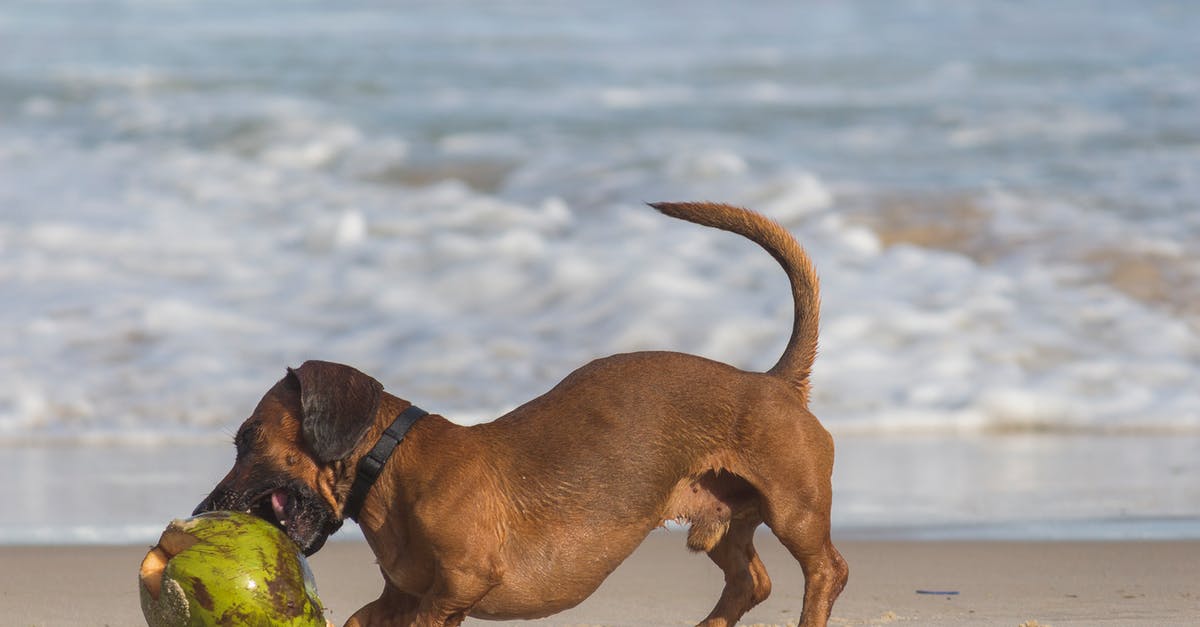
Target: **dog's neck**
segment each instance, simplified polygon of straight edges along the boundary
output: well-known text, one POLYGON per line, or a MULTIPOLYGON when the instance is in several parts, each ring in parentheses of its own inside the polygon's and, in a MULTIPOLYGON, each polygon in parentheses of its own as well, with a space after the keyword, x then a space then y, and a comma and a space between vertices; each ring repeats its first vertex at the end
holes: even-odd
POLYGON ((358 521, 362 506, 389 458, 414 424, 429 413, 414 405, 410 406, 398 414, 391 424, 386 428, 373 448, 357 462, 355 479, 343 508, 343 517, 358 521))

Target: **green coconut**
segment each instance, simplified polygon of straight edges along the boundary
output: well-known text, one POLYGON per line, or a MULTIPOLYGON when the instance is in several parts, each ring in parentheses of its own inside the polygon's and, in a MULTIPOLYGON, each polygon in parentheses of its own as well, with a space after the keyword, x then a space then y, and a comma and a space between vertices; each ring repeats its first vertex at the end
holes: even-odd
POLYGON ((324 627, 331 624, 325 620, 312 573, 299 547, 278 528, 260 518, 240 512, 209 512, 186 519, 172 521, 142 562, 139 578, 140 597, 144 615, 150 627, 259 626, 324 627))

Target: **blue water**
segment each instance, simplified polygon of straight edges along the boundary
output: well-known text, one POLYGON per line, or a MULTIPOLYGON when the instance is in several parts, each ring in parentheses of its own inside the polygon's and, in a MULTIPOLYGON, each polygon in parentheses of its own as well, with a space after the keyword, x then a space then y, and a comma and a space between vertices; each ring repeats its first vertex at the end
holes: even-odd
MULTIPOLYGON (((1101 438, 1117 460, 1101 469, 1119 476, 1124 454, 1200 439, 1200 87, 1200 6, 1187 2, 924 2, 676 2, 456 3, 8 2, 0 12, 0 329, 0 457, 32 445, 89 461, 52 467, 37 486, 78 482, 70 468, 118 472, 126 452, 195 447, 213 457, 179 476, 182 485, 226 462, 219 446, 286 366, 314 357, 349 362, 379 378, 392 392, 466 423, 488 419, 532 397, 593 356, 638 349, 681 349, 759 370, 774 362, 791 328, 786 284, 770 257, 730 236, 667 220, 639 205, 659 199, 712 199, 758 208, 786 224, 813 254, 823 285, 821 353, 815 369, 813 409, 838 437, 887 443, 892 436, 968 437, 985 451, 1004 451, 1002 434, 1101 438)), ((1184 463, 1177 478, 1154 475, 1101 497, 1074 486, 1052 491, 1085 520, 1118 519, 1140 492, 1200 479, 1195 467, 1184 463)), ((843 509, 844 525, 981 524, 1001 515, 960 501, 939 501, 909 517, 843 509)), ((110 529, 159 528, 166 511, 142 499, 136 482, 110 529)), ((0 523, 77 536, 84 524, 58 529, 70 500, 50 499, 40 515, 0 523)), ((1171 520, 1199 515, 1194 493, 1167 491, 1144 515, 1171 520)), ((904 462, 854 457, 849 476, 870 476, 904 462)))
MULTIPOLYGON (((999 437, 928 435, 839 437, 834 482, 833 526, 836 535, 847 538, 1109 540, 1200 539, 1200 438, 1171 436, 1113 436, 1024 434, 999 437)), ((171 518, 186 517, 229 468, 234 446, 189 443, 148 446, 121 445, 75 446, 40 445, 8 448, 0 458, 0 476, 18 479, 0 482, 0 501, 22 505, 0 509, 0 544, 100 543, 119 544, 152 542, 171 518)), ((350 522, 334 539, 361 540, 361 532, 350 522)))

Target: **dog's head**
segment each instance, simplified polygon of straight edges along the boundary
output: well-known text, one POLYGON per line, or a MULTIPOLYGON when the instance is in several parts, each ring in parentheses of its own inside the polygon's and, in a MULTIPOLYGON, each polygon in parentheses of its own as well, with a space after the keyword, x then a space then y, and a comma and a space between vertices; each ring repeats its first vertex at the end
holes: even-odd
POLYGON ((351 458, 373 423, 380 408, 383 386, 372 378, 346 365, 310 360, 292 370, 264 396, 250 417, 241 425, 235 437, 236 461, 228 474, 197 507, 194 514, 218 510, 247 511, 278 525, 308 555, 314 554, 342 524, 346 484, 353 479, 354 469, 351 458))

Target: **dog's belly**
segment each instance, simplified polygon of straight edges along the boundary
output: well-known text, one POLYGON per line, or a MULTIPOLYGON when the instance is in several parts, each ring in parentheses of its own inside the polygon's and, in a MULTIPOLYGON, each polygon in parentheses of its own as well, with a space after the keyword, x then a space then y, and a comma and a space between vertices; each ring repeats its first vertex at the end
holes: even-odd
POLYGON ((540 527, 536 533, 516 534, 508 544, 502 581, 482 599, 470 614, 475 617, 498 620, 527 619, 543 617, 574 607, 591 595, 612 572, 629 556, 652 530, 671 519, 691 525, 686 542, 692 550, 707 551, 721 539, 733 519, 757 515, 757 502, 744 479, 728 473, 707 472, 680 481, 660 506, 659 515, 649 514, 617 525, 610 519, 599 524, 576 520, 540 527))
POLYGON ((541 531, 544 535, 535 542, 525 541, 516 543, 507 554, 512 557, 507 561, 501 583, 489 592, 470 613, 475 617, 496 620, 527 619, 543 617, 574 607, 591 595, 612 572, 631 554, 655 526, 638 520, 638 523, 609 528, 602 531, 594 528, 584 531, 577 525, 541 531))

